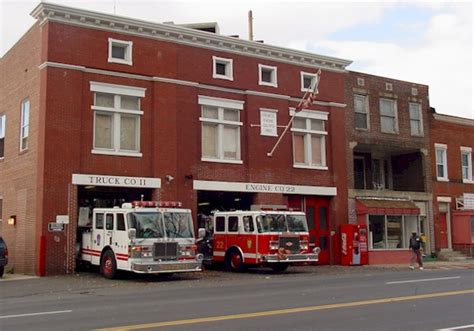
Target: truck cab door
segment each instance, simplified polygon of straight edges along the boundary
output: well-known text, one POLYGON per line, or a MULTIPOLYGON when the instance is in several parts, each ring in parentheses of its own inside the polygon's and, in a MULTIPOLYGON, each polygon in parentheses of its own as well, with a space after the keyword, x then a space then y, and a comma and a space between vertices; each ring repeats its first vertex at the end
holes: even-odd
POLYGON ((104 242, 104 246, 111 246, 113 249, 114 225, 114 214, 110 213, 106 213, 105 216, 105 228, 104 237, 105 241, 104 242))
POLYGON ((92 242, 92 247, 91 252, 89 252, 92 256, 91 263, 97 265, 100 263, 100 257, 102 250, 104 246, 104 236, 105 218, 105 214, 101 212, 95 212, 93 219, 92 242))

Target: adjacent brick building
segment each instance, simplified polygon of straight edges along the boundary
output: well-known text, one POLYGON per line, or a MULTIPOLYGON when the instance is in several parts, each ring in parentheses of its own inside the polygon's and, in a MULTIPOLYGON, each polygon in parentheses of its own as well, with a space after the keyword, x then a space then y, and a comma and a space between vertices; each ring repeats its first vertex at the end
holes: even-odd
POLYGON ((431 145, 433 184, 433 194, 435 246, 437 250, 457 250, 474 257, 474 177, 473 168, 474 130, 474 120, 433 113, 431 121, 431 145))
POLYGON ((327 263, 338 258, 331 255, 330 247, 337 240, 336 229, 347 220, 347 168, 345 156, 345 106, 344 83, 350 61, 312 54, 219 35, 215 24, 202 25, 207 31, 196 30, 189 26, 151 23, 50 4, 42 3, 31 13, 38 21, 2 59, 1 72, 7 83, 2 89, 0 114, 4 115, 6 124, 5 151, 0 164, 0 197, 3 205, 1 231, 10 247, 10 265, 14 272, 47 275, 74 271, 76 243, 93 207, 113 207, 125 201, 144 199, 178 200, 191 209, 197 221, 213 209, 241 209, 289 206, 307 211, 311 230, 311 244, 322 246, 321 263, 327 263), (318 98, 309 109, 297 113, 292 128, 270 158, 267 154, 272 148, 318 69, 322 70, 318 98), (66 222, 63 231, 57 221, 66 222))

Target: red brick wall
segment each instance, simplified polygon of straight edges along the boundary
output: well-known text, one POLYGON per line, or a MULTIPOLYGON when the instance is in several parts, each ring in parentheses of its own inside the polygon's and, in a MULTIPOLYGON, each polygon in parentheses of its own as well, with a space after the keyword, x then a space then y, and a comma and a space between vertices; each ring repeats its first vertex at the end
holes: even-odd
POLYGON ((39 43, 42 28, 35 24, 0 60, 0 75, 2 82, 0 86, 0 115, 6 114, 5 156, 0 161, 0 195, 3 199, 3 222, 0 222, 0 234, 5 240, 9 249, 9 262, 7 269, 19 273, 34 274, 38 247, 36 239, 37 223, 37 217, 36 213, 37 203, 36 190, 39 184, 37 174, 38 156, 41 152, 42 145, 38 144, 39 131, 40 87, 40 76, 39 71, 41 42, 39 43), (20 153, 20 136, 21 104, 27 97, 30 103, 28 149, 20 153), (16 215, 17 222, 15 226, 7 225, 7 219, 12 215, 16 215))

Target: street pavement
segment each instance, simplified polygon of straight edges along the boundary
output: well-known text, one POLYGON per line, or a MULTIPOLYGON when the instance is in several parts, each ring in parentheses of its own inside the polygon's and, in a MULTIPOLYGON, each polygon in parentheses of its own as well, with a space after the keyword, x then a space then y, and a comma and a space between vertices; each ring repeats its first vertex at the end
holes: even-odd
POLYGON ((15 275, 6 275, 6 279, 0 281, 0 330, 85 330, 105 328, 135 329, 210 330, 387 330, 433 330, 463 326, 474 325, 474 263, 470 261, 460 262, 431 262, 425 264, 425 270, 409 270, 407 265, 363 266, 354 267, 324 266, 291 267, 288 272, 276 274, 264 269, 257 269, 238 274, 215 270, 192 274, 178 274, 169 279, 153 276, 124 274, 117 280, 106 280, 96 272, 83 272, 72 275, 37 278, 20 278, 15 275))

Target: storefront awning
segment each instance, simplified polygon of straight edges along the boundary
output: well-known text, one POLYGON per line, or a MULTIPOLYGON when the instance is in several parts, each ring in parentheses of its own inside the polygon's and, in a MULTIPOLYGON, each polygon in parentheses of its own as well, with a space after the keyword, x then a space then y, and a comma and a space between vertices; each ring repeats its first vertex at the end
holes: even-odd
POLYGON ((385 215, 419 215, 420 211, 418 207, 411 201, 405 200, 390 200, 368 199, 356 199, 356 210, 357 214, 385 215))

